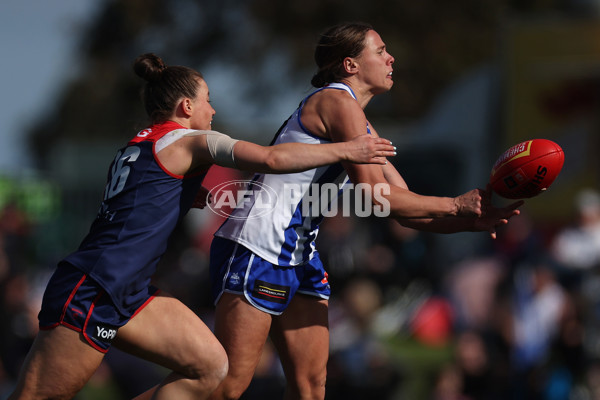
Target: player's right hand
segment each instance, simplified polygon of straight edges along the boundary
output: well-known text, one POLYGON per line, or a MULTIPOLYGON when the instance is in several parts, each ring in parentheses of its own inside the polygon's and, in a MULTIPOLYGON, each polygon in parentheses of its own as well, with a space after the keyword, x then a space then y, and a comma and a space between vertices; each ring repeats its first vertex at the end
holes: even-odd
POLYGON ((482 204, 484 192, 480 189, 474 189, 464 194, 454 198, 454 203, 457 211, 456 215, 460 217, 471 217, 475 216, 477 217, 481 216, 482 212, 482 204))
POLYGON ((386 164, 387 160, 386 157, 391 157, 396 155, 396 149, 389 140, 382 138, 375 138, 368 134, 364 134, 356 137, 348 142, 349 148, 347 152, 347 161, 362 164, 386 164))

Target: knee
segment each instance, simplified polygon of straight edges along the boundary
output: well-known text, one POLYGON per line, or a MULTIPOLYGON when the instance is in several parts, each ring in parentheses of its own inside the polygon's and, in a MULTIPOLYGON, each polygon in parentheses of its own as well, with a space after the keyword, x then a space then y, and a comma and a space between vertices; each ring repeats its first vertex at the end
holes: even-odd
POLYGON ((237 378, 233 376, 228 375, 221 384, 215 392, 216 396, 215 398, 226 400, 237 400, 241 397, 248 387, 252 378, 247 379, 239 377, 237 378))
POLYGON ((296 376, 287 382, 287 391, 294 393, 297 398, 303 399, 322 400, 325 396, 326 374, 326 370, 321 371, 312 371, 302 374, 296 376))
POLYGON ((202 369, 203 373, 203 380, 209 380, 211 386, 214 386, 213 389, 216 389, 221 382, 227 377, 228 371, 228 358, 226 353, 224 349, 221 351, 216 352, 209 360, 209 365, 205 365, 202 369))
POLYGON ((218 356, 211 360, 210 371, 209 375, 214 384, 215 389, 227 376, 228 372, 228 358, 224 349, 218 356))
POLYGON ((186 368, 184 375, 186 375, 188 379, 195 381, 200 386, 202 391, 214 391, 226 377, 228 372, 228 358, 223 348, 219 350, 213 351, 210 357, 204 357, 186 368))

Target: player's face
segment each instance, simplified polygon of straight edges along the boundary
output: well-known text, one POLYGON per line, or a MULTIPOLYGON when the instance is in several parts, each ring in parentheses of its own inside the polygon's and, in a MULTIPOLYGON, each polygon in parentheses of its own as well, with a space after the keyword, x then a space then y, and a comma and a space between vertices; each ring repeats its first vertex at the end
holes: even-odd
POLYGON ((359 74, 362 80, 370 86, 373 93, 376 94, 390 90, 393 84, 392 76, 394 57, 387 52, 385 44, 378 33, 373 30, 367 32, 365 39, 365 47, 361 53, 356 59, 360 67, 359 74))
POLYGON ((209 92, 208 86, 204 80, 199 80, 199 86, 197 95, 193 100, 193 107, 194 111, 191 120, 191 129, 210 130, 213 117, 216 113, 210 103, 209 92))

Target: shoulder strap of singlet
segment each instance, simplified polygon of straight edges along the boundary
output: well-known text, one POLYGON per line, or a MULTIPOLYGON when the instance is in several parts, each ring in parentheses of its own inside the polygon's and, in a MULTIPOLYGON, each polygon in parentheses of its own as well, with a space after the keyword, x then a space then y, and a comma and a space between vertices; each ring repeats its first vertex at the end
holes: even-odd
MULTIPOLYGON (((346 90, 355 100, 357 100, 356 96, 353 91, 349 86, 345 84, 340 82, 335 82, 337 83, 332 83, 325 87, 320 89, 331 88, 346 90)), ((367 133, 371 135, 371 133, 368 121, 367 124, 367 133)))
POLYGON ((356 96, 351 88, 345 84, 340 82, 335 82, 337 83, 332 83, 320 89, 332 88, 345 90, 356 100, 357 100, 356 96))
MULTIPOLYGON (((325 89, 333 89, 344 90, 348 92, 355 100, 357 100, 356 96, 352 89, 347 85, 343 83, 339 82, 335 82, 329 84, 326 86, 316 89, 305 97, 299 104, 297 110, 300 111, 308 99, 315 94, 325 89)), ((278 137, 281 131, 286 125, 289 120, 293 115, 293 113, 280 127, 277 131, 269 145, 273 145, 278 137)), ((367 133, 371 133, 368 122, 367 123, 367 133)))

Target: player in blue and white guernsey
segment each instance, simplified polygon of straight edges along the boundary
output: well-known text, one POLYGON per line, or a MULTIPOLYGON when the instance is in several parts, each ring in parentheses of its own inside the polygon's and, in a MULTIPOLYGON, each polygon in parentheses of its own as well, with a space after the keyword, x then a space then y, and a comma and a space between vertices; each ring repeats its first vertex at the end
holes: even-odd
POLYGON ((246 170, 272 173, 295 172, 341 161, 385 163, 385 157, 396 154, 390 141, 364 136, 351 143, 312 145, 294 143, 265 147, 234 139, 210 129, 215 111, 209 103, 208 87, 201 74, 187 67, 166 65, 154 53, 139 56, 134 65, 135 72, 147 81, 144 90, 144 105, 153 125, 141 131, 120 150, 110 166, 103 201, 89 232, 77 250, 62 260, 48 283, 39 315, 40 331, 28 356, 11 399, 65 399, 74 397, 96 370, 111 345, 173 370, 163 382, 139 397, 158 399, 204 399, 211 393, 225 376, 228 365, 225 351, 208 327, 189 309, 178 300, 150 285, 157 264, 166 249, 168 238, 191 207, 205 205, 206 193, 201 186, 204 176, 213 164, 246 170))
MULTIPOLYGON (((348 180, 347 174, 341 164, 334 164, 293 174, 279 175, 261 174, 253 179, 281 194, 272 211, 268 213, 268 218, 257 218, 256 215, 265 213, 260 207, 256 207, 251 195, 258 195, 256 191, 249 192, 250 198, 245 201, 245 207, 235 208, 230 219, 216 232, 215 236, 232 240, 242 245, 270 263, 281 266, 292 266, 303 264, 312 259, 316 251, 314 241, 317 235, 319 225, 323 218, 320 214, 313 215, 310 209, 304 209, 306 189, 314 184, 333 183, 342 188, 348 180)), ((347 92, 352 98, 356 98, 350 87, 342 83, 335 83, 316 91, 303 100, 299 107, 280 130, 273 141, 273 144, 288 143, 332 143, 328 139, 314 135, 303 128, 300 118, 303 106, 312 95, 324 89, 333 89, 347 92)), ((370 133, 370 129, 366 125, 364 133, 370 133)))
MULTIPOLYGON (((354 165, 344 162, 338 165, 326 166, 303 172, 283 175, 258 174, 254 179, 252 194, 231 215, 215 234, 211 248, 211 277, 216 308, 215 333, 225 348, 229 359, 229 373, 211 399, 235 399, 240 397, 250 383, 269 334, 279 354, 287 380, 285 399, 323 399, 325 395, 326 367, 329 353, 328 302, 330 291, 327 274, 314 246, 322 216, 320 212, 315 213, 304 203, 311 201, 321 205, 332 200, 329 190, 321 191, 318 187, 341 187, 349 175, 351 183, 371 189, 364 192, 379 210, 385 208, 390 217, 409 227, 443 233, 466 231, 488 231, 494 239, 497 226, 507 223, 509 218, 518 214, 519 202, 500 209, 491 205, 489 190, 475 189, 455 198, 422 196, 410 191, 402 177, 392 165, 354 165), (268 189, 279 194, 273 212, 266 214, 261 199, 268 189), (326 199, 314 200, 320 194, 328 194, 326 199)), ((369 24, 340 24, 325 32, 316 48, 315 57, 319 70, 311 82, 317 89, 306 97, 276 135, 273 143, 342 143, 364 134, 379 136, 362 111, 375 95, 388 91, 392 86, 393 57, 387 52, 383 41, 369 24)))

